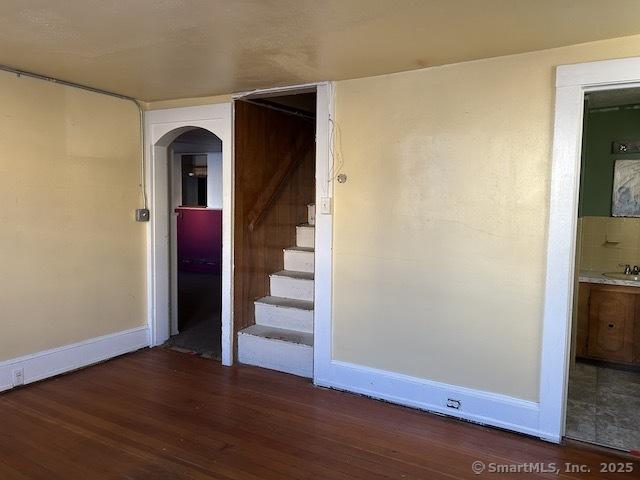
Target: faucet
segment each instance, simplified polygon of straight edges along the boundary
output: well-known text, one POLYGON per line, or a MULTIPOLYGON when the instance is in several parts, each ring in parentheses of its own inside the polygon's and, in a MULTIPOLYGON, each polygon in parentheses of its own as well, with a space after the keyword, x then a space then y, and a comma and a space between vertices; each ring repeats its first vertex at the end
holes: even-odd
POLYGON ((624 272, 624 274, 629 275, 631 275, 632 271, 631 266, 627 264, 625 267, 624 272))
POLYGON ((633 275, 640 275, 640 268, 636 265, 634 265, 632 271, 633 275))

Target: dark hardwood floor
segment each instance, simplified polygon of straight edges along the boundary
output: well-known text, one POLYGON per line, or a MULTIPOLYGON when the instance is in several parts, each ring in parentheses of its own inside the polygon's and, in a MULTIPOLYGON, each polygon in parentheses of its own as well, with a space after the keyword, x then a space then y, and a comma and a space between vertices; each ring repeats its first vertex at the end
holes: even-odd
POLYGON ((633 462, 634 473, 600 473, 600 463, 630 461, 625 457, 575 444, 558 446, 523 436, 457 421, 349 394, 314 387, 308 380, 243 365, 227 369, 214 361, 164 349, 143 350, 86 369, 0 394, 0 479, 250 479, 378 479, 541 478, 640 478, 640 463, 633 462), (569 474, 473 474, 473 461, 509 465, 535 463, 564 465, 568 462, 587 465, 592 472, 569 474))

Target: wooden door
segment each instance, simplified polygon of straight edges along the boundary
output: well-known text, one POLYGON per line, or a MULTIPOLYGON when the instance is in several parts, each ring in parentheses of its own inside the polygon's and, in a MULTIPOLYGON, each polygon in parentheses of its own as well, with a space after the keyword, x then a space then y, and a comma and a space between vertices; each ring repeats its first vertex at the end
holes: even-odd
POLYGON ((634 359, 634 327, 637 295, 613 287, 591 288, 589 311, 589 325, 588 356, 604 360, 631 363, 634 359))

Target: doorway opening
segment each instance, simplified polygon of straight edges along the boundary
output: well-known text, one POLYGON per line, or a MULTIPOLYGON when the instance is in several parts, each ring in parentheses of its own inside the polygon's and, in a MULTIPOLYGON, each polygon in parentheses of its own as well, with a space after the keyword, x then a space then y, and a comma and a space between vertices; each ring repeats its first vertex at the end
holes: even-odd
POLYGON ((284 91, 255 93, 237 98, 234 103, 235 200, 234 205, 234 331, 236 335, 238 358, 240 362, 311 378, 314 370, 315 258, 316 138, 316 86, 284 91))
POLYGON ((222 176, 222 141, 214 134, 204 128, 193 128, 177 136, 169 146, 168 151, 170 238, 171 261, 170 266, 170 336, 165 345, 172 348, 196 353, 211 358, 221 360, 222 260, 222 217, 223 213, 222 176))
POLYGON ((640 451, 640 87, 589 92, 584 95, 584 105, 575 264, 575 278, 565 435, 570 438, 629 452, 640 451))

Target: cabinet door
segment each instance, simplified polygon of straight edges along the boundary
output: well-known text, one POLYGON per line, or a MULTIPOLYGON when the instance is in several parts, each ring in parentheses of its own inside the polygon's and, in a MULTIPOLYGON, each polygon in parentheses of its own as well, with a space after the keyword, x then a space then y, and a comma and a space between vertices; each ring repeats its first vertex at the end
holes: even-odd
POLYGON ((588 356, 587 349, 589 330, 589 310, 590 288, 590 284, 586 283, 579 283, 577 307, 576 345, 576 357, 584 357, 588 356))
POLYGON ((597 289, 593 288, 590 295, 589 314, 589 324, 588 355, 603 360, 631 363, 634 359, 633 344, 636 294, 606 289, 597 289))
POLYGON ((633 345, 634 356, 633 363, 640 365, 640 297, 636 302, 636 310, 634 326, 633 345))

